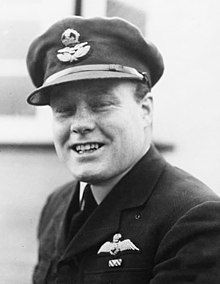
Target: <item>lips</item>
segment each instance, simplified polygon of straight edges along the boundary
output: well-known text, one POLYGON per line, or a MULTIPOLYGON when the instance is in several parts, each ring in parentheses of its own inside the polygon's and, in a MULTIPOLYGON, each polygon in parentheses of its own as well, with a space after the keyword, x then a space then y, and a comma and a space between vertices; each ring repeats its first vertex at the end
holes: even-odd
POLYGON ((91 153, 101 148, 104 144, 95 142, 90 142, 92 143, 78 143, 73 145, 72 149, 79 154, 90 153, 91 153))

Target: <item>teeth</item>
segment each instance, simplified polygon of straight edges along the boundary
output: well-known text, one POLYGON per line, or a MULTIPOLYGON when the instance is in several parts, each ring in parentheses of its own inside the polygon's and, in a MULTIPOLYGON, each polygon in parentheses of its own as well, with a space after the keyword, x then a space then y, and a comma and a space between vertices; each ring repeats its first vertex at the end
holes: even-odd
POLYGON ((99 148, 100 148, 100 147, 98 143, 91 143, 93 144, 89 144, 83 145, 84 144, 78 145, 76 147, 76 151, 80 154, 81 154, 85 151, 96 150, 99 148))
POLYGON ((84 148, 85 150, 89 150, 90 149, 90 145, 88 144, 84 146, 84 148))
POLYGON ((76 148, 77 151, 80 151, 81 146, 79 145, 77 145, 76 148))

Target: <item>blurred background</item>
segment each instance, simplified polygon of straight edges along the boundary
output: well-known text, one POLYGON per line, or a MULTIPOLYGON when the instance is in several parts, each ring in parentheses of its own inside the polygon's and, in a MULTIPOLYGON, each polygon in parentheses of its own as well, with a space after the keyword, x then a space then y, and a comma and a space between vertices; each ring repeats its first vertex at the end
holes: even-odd
POLYGON ((129 20, 138 26, 146 36, 158 46, 164 58, 165 64, 165 74, 152 91, 155 103, 154 110, 154 140, 158 148, 167 160, 193 174, 210 186, 220 196, 220 181, 219 177, 220 161, 220 86, 219 82, 220 50, 220 33, 219 0, 100 0, 18 0, 0 0, 0 160, 0 284, 31 284, 31 274, 37 258, 37 249, 36 230, 40 212, 48 194, 55 188, 67 181, 71 180, 71 176, 64 166, 58 161, 53 147, 51 129, 51 115, 48 107, 35 108, 26 104, 27 94, 34 88, 30 81, 26 70, 25 57, 30 42, 51 24, 61 18, 74 14, 86 16, 119 16, 129 20))

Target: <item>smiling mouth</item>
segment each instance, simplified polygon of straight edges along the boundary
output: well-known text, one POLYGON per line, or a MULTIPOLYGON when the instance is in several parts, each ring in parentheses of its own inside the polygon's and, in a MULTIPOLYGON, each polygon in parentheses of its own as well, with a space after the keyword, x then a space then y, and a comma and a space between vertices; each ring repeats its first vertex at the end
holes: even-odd
POLYGON ((101 148, 104 144, 100 143, 86 143, 80 144, 81 143, 77 144, 74 144, 72 148, 73 150, 79 154, 90 153, 92 153, 101 148))

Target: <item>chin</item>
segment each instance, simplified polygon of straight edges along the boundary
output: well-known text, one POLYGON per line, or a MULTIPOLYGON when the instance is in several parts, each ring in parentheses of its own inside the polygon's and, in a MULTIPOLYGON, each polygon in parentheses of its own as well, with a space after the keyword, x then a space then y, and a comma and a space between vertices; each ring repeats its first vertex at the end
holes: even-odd
POLYGON ((77 170, 75 167, 73 168, 68 167, 70 171, 74 177, 76 179, 80 181, 81 181, 93 184, 97 183, 104 180, 109 179, 102 172, 94 171, 94 168, 93 170, 87 169, 89 170, 85 170, 85 169, 81 171, 77 170))

